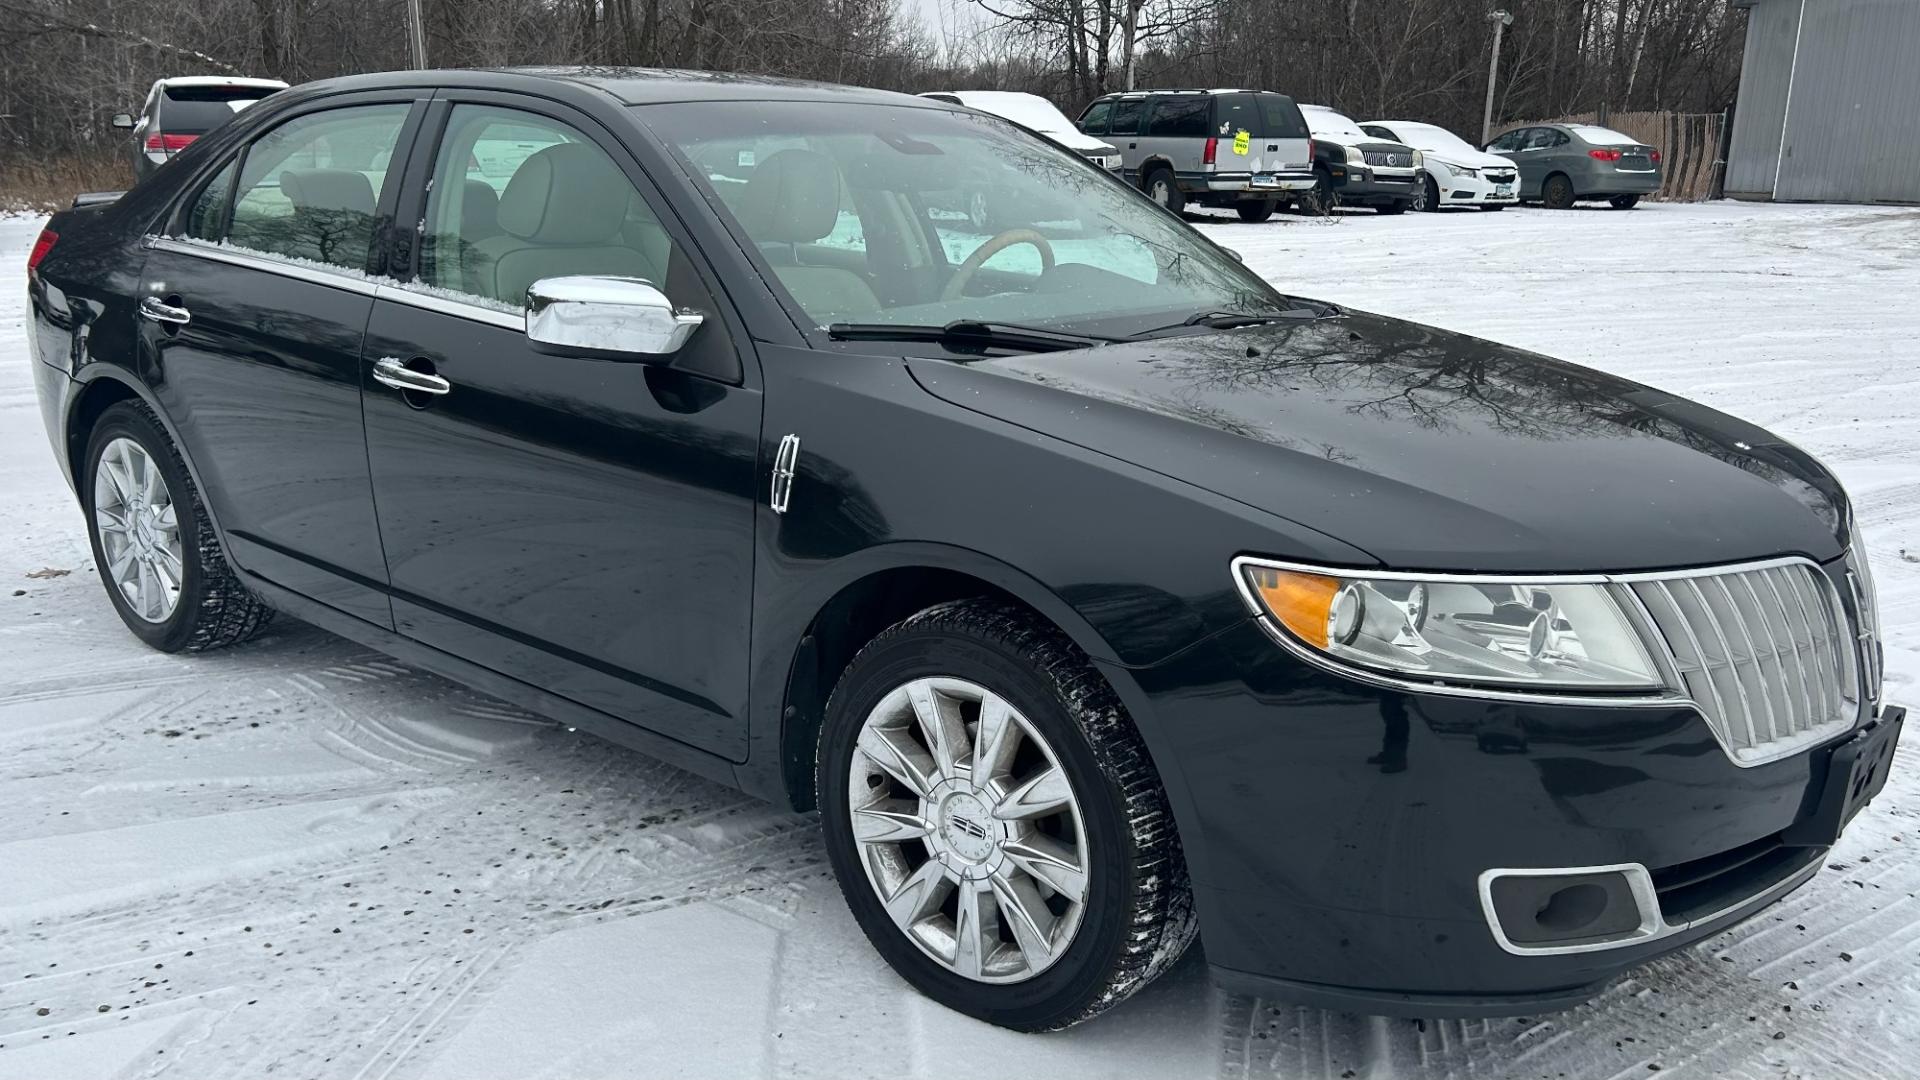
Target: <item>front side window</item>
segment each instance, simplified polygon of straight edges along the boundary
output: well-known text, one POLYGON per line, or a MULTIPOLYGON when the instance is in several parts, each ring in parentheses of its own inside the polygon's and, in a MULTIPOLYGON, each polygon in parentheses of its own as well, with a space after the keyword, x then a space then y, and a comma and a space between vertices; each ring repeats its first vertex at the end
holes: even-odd
POLYGON ((1093 103, 1079 121, 1079 127, 1084 133, 1104 133, 1113 104, 1109 99, 1093 103))
POLYGON ((808 326, 845 322, 943 325, 961 319, 1036 324, 1081 332, 1119 335, 1164 325, 1172 313, 1277 311, 1285 303, 1265 282, 1184 225, 1073 155, 993 117, 925 108, 797 102, 757 103, 750 109, 722 101, 637 106, 635 113, 681 156, 715 208, 752 247, 808 326))
POLYGON ((1530 129, 1517 129, 1503 134, 1489 145, 1490 150, 1514 151, 1522 145, 1523 138, 1530 129))
POLYGON ((419 282, 514 311, 522 310, 529 286, 542 278, 572 275, 624 276, 647 279, 682 304, 692 299, 676 296, 668 274, 675 255, 671 240, 624 172, 599 145, 568 124, 533 113, 493 106, 462 104, 452 109, 436 155, 419 282))
POLYGON ((1189 98, 1164 98, 1157 101, 1150 115, 1146 134, 1150 136, 1169 137, 1205 137, 1208 133, 1208 121, 1211 103, 1207 97, 1196 95, 1189 98))
POLYGON ((376 234, 375 206, 411 105, 397 103, 343 108, 297 117, 259 138, 244 153, 225 240, 240 248, 365 272, 376 234))

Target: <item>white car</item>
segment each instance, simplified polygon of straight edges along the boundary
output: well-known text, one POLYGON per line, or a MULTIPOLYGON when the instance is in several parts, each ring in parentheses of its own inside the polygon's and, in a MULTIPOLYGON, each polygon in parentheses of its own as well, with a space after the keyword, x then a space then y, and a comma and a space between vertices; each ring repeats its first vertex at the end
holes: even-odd
POLYGON ((919 96, 959 105, 998 116, 1030 130, 1084 157, 1095 164, 1112 171, 1118 171, 1123 163, 1119 150, 1110 144, 1083 133, 1047 99, 1030 93, 998 91, 942 91, 923 93, 919 96))
POLYGON ((1367 133, 1411 145, 1422 151, 1424 163, 1414 203, 1415 210, 1436 211, 1443 206, 1475 206, 1493 211, 1519 202, 1519 176, 1512 160, 1482 151, 1446 129, 1426 123, 1396 120, 1376 120, 1361 125, 1367 133))

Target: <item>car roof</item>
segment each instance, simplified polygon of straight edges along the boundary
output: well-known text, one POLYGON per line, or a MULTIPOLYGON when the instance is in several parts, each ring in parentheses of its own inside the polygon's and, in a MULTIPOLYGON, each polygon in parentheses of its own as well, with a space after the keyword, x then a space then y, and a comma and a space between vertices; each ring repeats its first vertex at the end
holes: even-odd
POLYGON ((927 108, 941 108, 940 103, 901 93, 803 80, 725 72, 613 67, 574 66, 398 71, 340 77, 302 86, 302 90, 333 92, 404 87, 527 90, 541 83, 562 83, 593 88, 625 105, 644 105, 671 102, 745 100, 789 100, 906 105, 927 108))
POLYGON ((158 79, 155 83, 164 87, 222 86, 241 87, 254 87, 264 89, 287 89, 289 84, 281 80, 260 78, 219 76, 182 76, 158 79))
POLYGON ((1097 100, 1133 98, 1140 98, 1148 96, 1165 96, 1190 94, 1201 95, 1214 95, 1248 93, 1270 94, 1282 97, 1287 96, 1278 92, 1240 88, 1164 88, 1162 89, 1147 89, 1110 93, 1097 100))

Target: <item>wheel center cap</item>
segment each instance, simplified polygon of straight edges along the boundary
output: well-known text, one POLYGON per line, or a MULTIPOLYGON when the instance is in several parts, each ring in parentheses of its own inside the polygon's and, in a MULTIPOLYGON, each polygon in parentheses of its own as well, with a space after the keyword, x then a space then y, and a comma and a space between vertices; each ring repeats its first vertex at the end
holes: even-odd
POLYGON ((982 800, 967 792, 955 792, 942 803, 939 821, 941 836, 947 847, 957 855, 970 861, 981 862, 992 856, 997 848, 1000 830, 989 809, 982 800))

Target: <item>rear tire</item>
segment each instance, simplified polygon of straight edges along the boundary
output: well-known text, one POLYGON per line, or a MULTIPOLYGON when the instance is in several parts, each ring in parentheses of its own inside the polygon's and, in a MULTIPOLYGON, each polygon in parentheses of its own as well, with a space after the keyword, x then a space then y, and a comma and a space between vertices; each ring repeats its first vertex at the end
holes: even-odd
POLYGON ((1542 203, 1546 208, 1560 210, 1571 209, 1575 201, 1575 192, 1570 179, 1563 174, 1556 173, 1545 180, 1542 190, 1542 203))
POLYGON ((1183 211, 1185 204, 1185 196, 1178 186, 1172 171, 1164 166, 1156 166, 1148 171, 1143 178, 1142 187, 1146 194, 1157 203, 1177 215, 1183 211))
POLYGON ((1235 204, 1235 210, 1242 221, 1250 223, 1261 223, 1271 219, 1277 208, 1277 200, 1264 200, 1260 201, 1241 201, 1235 204))
POLYGON ((1634 208, 1640 200, 1640 196, 1636 194, 1620 195, 1611 197, 1609 201, 1612 206, 1617 209, 1626 210, 1634 208))
POLYGON ((104 410, 89 436, 80 485, 94 559, 117 613, 136 636, 160 652, 199 652, 242 642, 258 634, 270 621, 274 610, 247 588, 232 571, 179 452, 146 404, 127 400, 104 410))
POLYGON ((1396 201, 1388 203, 1381 204, 1376 207, 1377 213, 1388 216, 1403 214, 1411 204, 1406 201, 1396 201))
POLYGON ((1197 932, 1186 868, 1163 788, 1137 731, 1112 689, 1082 651, 1050 624, 1011 604, 979 599, 937 604, 885 630, 857 654, 831 693, 818 747, 818 795, 827 853, 848 905, 872 944, 898 973, 931 999, 967 1015, 1020 1031, 1049 1031, 1079 1023, 1122 1001, 1174 963, 1197 932), (1054 853, 1035 874, 1035 849, 1054 853), (991 716, 998 739, 981 734, 991 716))

